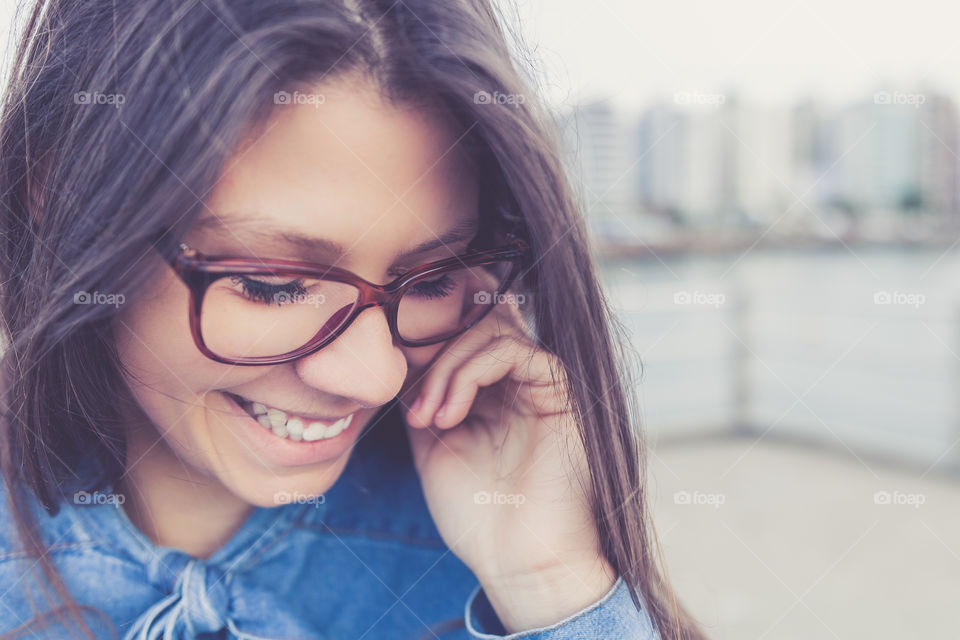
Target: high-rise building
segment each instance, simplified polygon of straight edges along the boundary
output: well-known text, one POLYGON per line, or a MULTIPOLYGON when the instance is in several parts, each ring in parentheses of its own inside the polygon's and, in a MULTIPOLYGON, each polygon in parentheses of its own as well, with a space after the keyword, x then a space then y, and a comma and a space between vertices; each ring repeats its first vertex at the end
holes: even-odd
POLYGON ((565 141, 569 150, 572 173, 578 178, 583 200, 590 216, 598 218, 617 217, 632 214, 635 207, 635 174, 631 171, 629 141, 625 131, 629 126, 617 113, 608 100, 597 100, 576 107, 566 115, 562 122, 565 141))
POLYGON ((958 124, 958 116, 955 102, 948 97, 934 92, 924 93, 925 101, 918 109, 919 114, 918 147, 919 203, 938 219, 954 224, 960 221, 960 170, 958 124))
POLYGON ((675 225, 707 228, 751 224, 776 228, 776 233, 807 232, 829 233, 824 227, 874 224, 876 229, 916 212, 960 223, 960 125, 955 102, 935 92, 883 92, 844 107, 829 109, 808 98, 788 108, 744 104, 735 94, 677 94, 673 100, 653 103, 632 120, 617 113, 608 101, 598 100, 577 107, 564 118, 564 130, 572 160, 573 175, 594 222, 626 228, 643 221, 669 221, 675 225))

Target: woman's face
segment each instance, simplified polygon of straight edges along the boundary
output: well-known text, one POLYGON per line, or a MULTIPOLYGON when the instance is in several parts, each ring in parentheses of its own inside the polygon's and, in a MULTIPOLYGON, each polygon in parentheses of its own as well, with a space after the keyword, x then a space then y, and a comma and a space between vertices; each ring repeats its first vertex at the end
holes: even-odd
MULTIPOLYGON (((456 143, 459 135, 435 116, 416 108, 401 109, 383 103, 375 86, 353 77, 315 89, 323 98, 279 105, 270 123, 226 164, 225 172, 208 199, 202 222, 183 242, 205 254, 305 260, 343 267, 372 282, 385 283, 406 269, 464 252, 470 237, 422 253, 407 255, 408 250, 478 221, 476 180, 456 143), (291 234, 340 245, 347 251, 339 258, 323 247, 289 242, 291 234)), ((187 287, 157 255, 149 257, 156 263, 154 285, 120 314, 117 329, 118 346, 136 400, 148 420, 136 432, 148 440, 141 447, 166 446, 184 463, 252 505, 273 506, 281 493, 315 495, 325 492, 341 473, 360 432, 381 406, 397 395, 406 380, 412 381, 442 346, 407 348, 395 346, 382 308, 366 309, 336 340, 318 352, 289 363, 267 366, 236 366, 217 363, 197 351, 189 328, 187 287), (255 420, 235 396, 283 411, 287 421, 300 417, 304 427, 352 415, 349 426, 337 436, 310 442, 278 436, 255 420)))

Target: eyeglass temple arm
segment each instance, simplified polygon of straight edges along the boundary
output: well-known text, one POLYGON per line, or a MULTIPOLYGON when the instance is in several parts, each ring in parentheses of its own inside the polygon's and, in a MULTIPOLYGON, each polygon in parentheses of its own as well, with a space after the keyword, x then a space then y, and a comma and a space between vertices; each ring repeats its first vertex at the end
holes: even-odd
POLYGON ((162 256, 171 266, 175 266, 177 257, 187 247, 168 230, 164 230, 155 234, 152 238, 152 243, 162 256))

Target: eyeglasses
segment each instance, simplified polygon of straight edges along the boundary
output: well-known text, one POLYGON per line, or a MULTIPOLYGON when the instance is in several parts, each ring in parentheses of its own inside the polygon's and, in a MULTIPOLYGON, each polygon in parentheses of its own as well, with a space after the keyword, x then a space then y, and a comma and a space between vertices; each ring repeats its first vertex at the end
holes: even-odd
POLYGON ((190 290, 190 327, 196 347, 206 356, 218 362, 237 365, 269 365, 287 362, 316 352, 336 339, 366 308, 383 306, 394 341, 409 347, 425 346, 445 341, 471 328, 495 307, 517 275, 530 245, 511 233, 502 247, 480 250, 419 266, 382 285, 374 284, 349 271, 332 266, 287 260, 261 259, 204 255, 182 243, 177 243, 177 252, 166 259, 190 290))

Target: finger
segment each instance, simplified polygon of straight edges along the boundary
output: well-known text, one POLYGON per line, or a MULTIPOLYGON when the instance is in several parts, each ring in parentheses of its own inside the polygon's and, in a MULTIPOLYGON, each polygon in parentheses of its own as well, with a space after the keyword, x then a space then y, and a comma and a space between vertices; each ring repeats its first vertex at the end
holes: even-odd
POLYGON ((416 394, 414 402, 409 411, 408 419, 412 426, 426 427, 432 424, 434 416, 444 399, 448 382, 457 368, 489 347, 494 340, 481 332, 469 338, 460 340, 455 344, 450 346, 435 359, 411 393, 416 394))
POLYGON ((434 416, 444 399, 449 379, 457 369, 476 355, 488 349, 496 339, 509 335, 518 336, 523 334, 522 320, 517 310, 505 304, 497 304, 493 311, 468 331, 451 340, 430 364, 418 383, 412 384, 407 396, 414 400, 408 412, 410 424, 414 426, 425 427, 433 423, 434 416))
POLYGON ((518 386, 518 393, 510 399, 515 403, 528 403, 533 414, 542 417, 562 412, 567 409, 565 378, 557 375, 558 363, 555 357, 526 340, 515 336, 506 336, 495 341, 453 372, 448 381, 443 401, 433 418, 433 424, 440 428, 449 428, 462 422, 470 412, 479 390, 507 378, 518 386))
POLYGON ((434 424, 440 428, 448 428, 458 424, 466 418, 480 388, 491 385, 503 379, 522 362, 532 356, 532 345, 527 345, 512 337, 496 340, 485 350, 481 352, 454 372, 449 380, 443 400, 433 419, 434 424))
POLYGON ((416 388, 410 394, 415 399, 412 407, 411 424, 422 427, 432 424, 434 416, 444 398, 449 379, 454 371, 477 354, 489 349, 494 340, 517 330, 510 318, 498 317, 498 313, 491 313, 474 327, 449 342, 431 363, 416 388))
POLYGON ((516 409, 520 410, 527 407, 537 419, 568 412, 570 408, 568 379, 565 370, 556 356, 539 347, 526 359, 521 361, 508 373, 511 380, 520 385, 515 400, 516 409))

